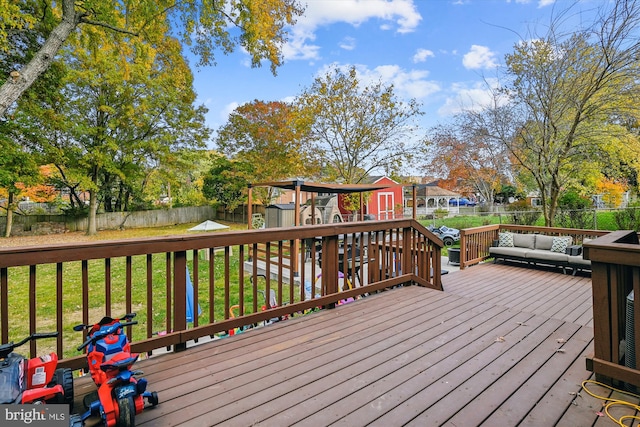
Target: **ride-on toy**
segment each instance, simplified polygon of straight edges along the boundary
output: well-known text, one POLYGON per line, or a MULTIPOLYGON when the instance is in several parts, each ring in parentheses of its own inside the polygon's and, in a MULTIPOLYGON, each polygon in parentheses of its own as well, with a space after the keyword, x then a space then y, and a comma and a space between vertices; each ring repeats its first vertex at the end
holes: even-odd
POLYGON ((130 343, 122 328, 138 323, 132 320, 136 313, 131 313, 119 318, 104 317, 98 323, 91 325, 78 325, 73 328, 77 331, 88 330, 87 340, 77 350, 87 349, 87 356, 90 375, 98 388, 97 395, 85 402, 87 410, 81 417, 83 422, 88 418, 98 414, 106 427, 129 427, 135 425, 135 415, 143 411, 145 404, 144 398, 153 406, 158 405, 158 396, 156 392, 146 392, 147 379, 135 377, 141 375, 142 371, 132 371, 131 368, 138 358, 138 354, 130 352, 130 343))
POLYGON ((69 404, 71 410, 73 405, 74 393, 73 375, 70 369, 57 368, 58 356, 54 353, 30 359, 14 352, 15 348, 19 347, 29 341, 44 338, 53 338, 58 336, 58 332, 50 333, 35 333, 16 343, 11 342, 0 345, 0 404, 27 404, 32 403, 69 404))

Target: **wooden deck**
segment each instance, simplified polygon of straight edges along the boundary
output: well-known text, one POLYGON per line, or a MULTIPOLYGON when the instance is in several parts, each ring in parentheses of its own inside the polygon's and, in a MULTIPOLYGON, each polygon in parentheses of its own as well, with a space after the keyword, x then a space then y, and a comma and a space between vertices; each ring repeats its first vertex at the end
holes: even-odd
MULTIPOLYGON (((393 289, 329 310, 295 318, 227 338, 199 344, 179 353, 156 356, 135 364, 146 373, 150 389, 159 392, 160 404, 136 416, 137 426, 293 426, 405 426, 518 426, 608 426, 614 422, 597 415, 603 403, 581 391, 581 382, 591 376, 585 368, 585 355, 592 351, 591 278, 499 264, 484 264, 443 276, 444 293, 415 286, 393 289)), ((76 380, 76 401, 81 402, 81 394, 95 389, 87 376, 76 380)))

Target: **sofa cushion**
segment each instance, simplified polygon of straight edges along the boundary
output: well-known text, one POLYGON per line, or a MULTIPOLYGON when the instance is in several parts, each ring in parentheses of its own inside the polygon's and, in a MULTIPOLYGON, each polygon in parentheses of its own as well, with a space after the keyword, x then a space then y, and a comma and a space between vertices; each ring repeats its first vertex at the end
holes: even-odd
POLYGON ((498 247, 489 247, 489 253, 495 257, 497 255, 501 255, 511 257, 517 257, 524 258, 526 253, 531 250, 525 248, 507 247, 503 247, 498 246, 498 247))
POLYGON ((535 234, 524 234, 515 233, 513 236, 513 246, 516 247, 531 249, 534 249, 536 236, 535 234))
POLYGON ((553 237, 553 241, 552 245, 550 249, 551 252, 565 253, 568 246, 571 245, 572 241, 572 237, 570 236, 564 236, 560 237, 553 237))
POLYGON ((579 255, 575 256, 568 256, 568 261, 570 265, 572 264, 576 265, 585 266, 589 266, 591 265, 591 261, 582 257, 582 255, 579 255))
POLYGON ((513 233, 505 232, 501 233, 499 233, 499 241, 498 246, 501 247, 512 247, 514 246, 513 233))
POLYGON ((535 249, 544 250, 551 250, 551 248, 553 244, 553 236, 539 235, 536 236, 535 245, 535 249))
POLYGON ((526 252, 525 258, 527 259, 543 261, 560 262, 568 262, 568 255, 564 253, 561 253, 544 250, 530 250, 526 252))

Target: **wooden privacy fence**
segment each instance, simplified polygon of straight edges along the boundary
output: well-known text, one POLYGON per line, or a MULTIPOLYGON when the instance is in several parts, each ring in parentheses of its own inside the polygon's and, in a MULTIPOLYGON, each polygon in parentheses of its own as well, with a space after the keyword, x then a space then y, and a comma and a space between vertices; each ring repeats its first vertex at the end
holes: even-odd
POLYGON ((595 373, 598 380, 630 388, 640 388, 640 366, 637 361, 640 354, 640 271, 640 246, 637 232, 631 231, 615 231, 584 245, 584 256, 591 260, 592 275, 594 323, 594 354, 587 359, 587 368, 595 373))
POLYGON ((71 328, 78 323, 95 323, 105 316, 118 317, 129 312, 136 312, 139 325, 127 328, 134 352, 150 352, 162 348, 184 349, 189 341, 205 337, 217 337, 236 328, 259 325, 271 319, 297 315, 318 307, 331 307, 342 300, 359 297, 394 285, 415 284, 441 290, 441 242, 414 219, 371 221, 325 225, 211 233, 35 247, 0 248, 0 336, 2 343, 19 340, 30 333, 60 331, 55 344, 39 341, 31 341, 29 352, 32 357, 53 349, 62 359, 59 365, 76 369, 85 367, 86 359, 75 349, 86 338, 71 328), (355 285, 347 288, 338 286, 341 273, 355 285), (322 268, 316 261, 322 255, 322 268), (275 295, 276 303, 272 305, 271 294, 275 295), (259 257, 259 248, 266 248, 259 257))
POLYGON ((491 257, 489 253, 489 248, 494 240, 497 240, 499 232, 526 233, 531 233, 548 235, 553 236, 571 236, 573 240, 573 244, 581 244, 585 238, 592 239, 610 233, 607 231, 549 227, 527 226, 521 225, 496 224, 466 229, 462 229, 460 233, 460 265, 461 269, 477 264, 491 257))

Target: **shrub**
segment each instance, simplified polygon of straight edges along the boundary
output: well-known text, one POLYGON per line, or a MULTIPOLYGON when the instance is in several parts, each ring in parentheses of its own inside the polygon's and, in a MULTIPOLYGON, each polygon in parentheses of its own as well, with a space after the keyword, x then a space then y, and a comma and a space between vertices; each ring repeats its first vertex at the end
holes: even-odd
POLYGON ((637 232, 640 231, 640 204, 635 204, 625 209, 614 212, 614 216, 615 222, 619 230, 633 230, 637 232))
POLYGON ((447 209, 443 209, 439 208, 433 211, 433 215, 438 219, 444 218, 448 216, 449 212, 447 209))
POLYGON ((554 219, 556 226, 566 228, 570 228, 587 229, 594 228, 595 214, 595 210, 588 208, 592 207, 592 199, 580 195, 576 192, 572 190, 567 192, 559 199, 559 208, 554 219))
POLYGON ((527 205, 526 200, 521 200, 511 204, 506 207, 506 210, 511 213, 511 216, 514 224, 521 225, 533 225, 537 222, 541 215, 541 211, 540 210, 527 205))

